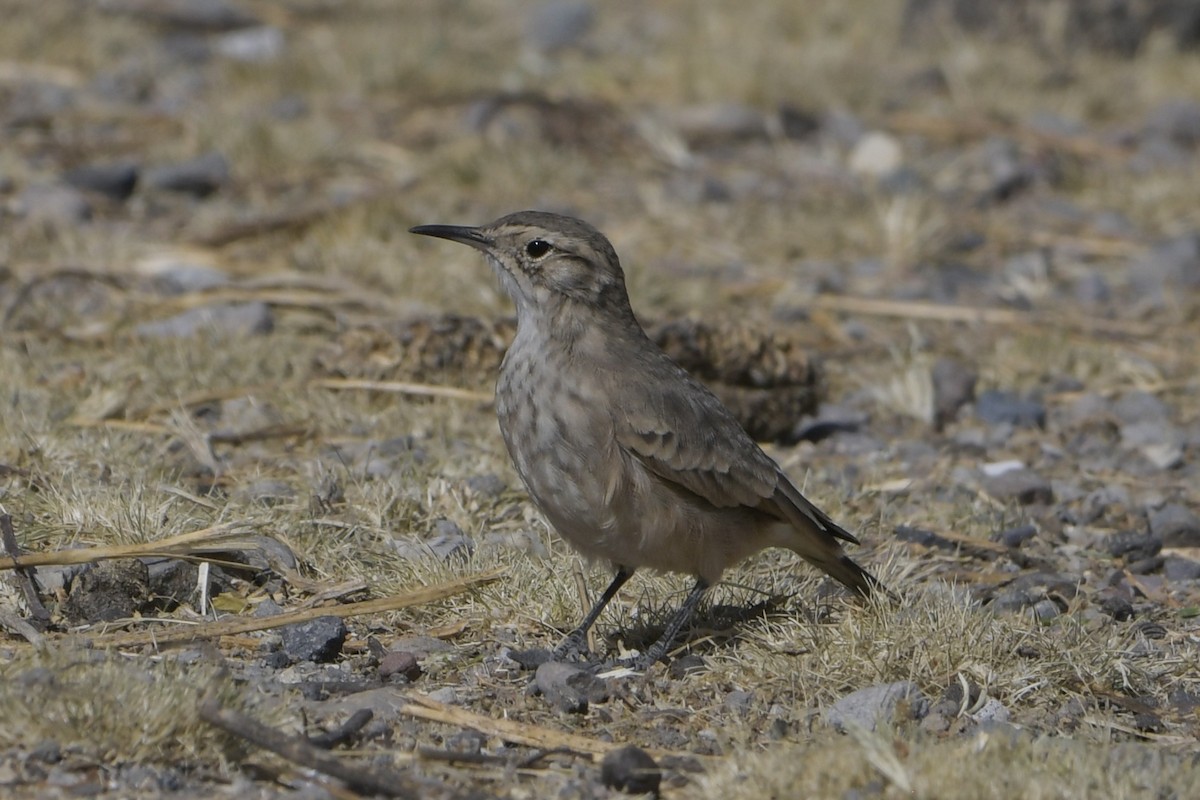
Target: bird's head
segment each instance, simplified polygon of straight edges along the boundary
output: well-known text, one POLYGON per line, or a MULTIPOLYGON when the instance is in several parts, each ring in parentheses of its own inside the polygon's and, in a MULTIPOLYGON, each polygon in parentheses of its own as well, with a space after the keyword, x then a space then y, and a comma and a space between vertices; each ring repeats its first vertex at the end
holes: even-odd
POLYGON ((606 237, 586 222, 570 217, 539 211, 522 211, 505 216, 490 224, 478 227, 443 225, 423 225, 412 228, 411 232, 463 243, 482 251, 500 278, 506 291, 516 303, 519 317, 555 312, 567 305, 601 314, 631 314, 623 273, 617 254, 606 237))

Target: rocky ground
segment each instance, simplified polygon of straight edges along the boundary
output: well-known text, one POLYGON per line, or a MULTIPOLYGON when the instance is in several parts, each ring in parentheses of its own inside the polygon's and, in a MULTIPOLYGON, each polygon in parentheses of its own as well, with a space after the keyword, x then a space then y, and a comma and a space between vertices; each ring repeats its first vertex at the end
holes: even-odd
POLYGON ((0 399, 0 788, 12 797, 604 797, 630 791, 673 797, 1190 797, 1200 795, 1200 401, 1200 63, 1196 12, 1184 2, 899 3, 488 3, 201 0, 0 1, 0 399), (790 555, 768 552, 731 571, 666 664, 632 675, 615 662, 653 639, 688 587, 687 576, 637 576, 596 626, 596 668, 526 661, 520 651, 553 646, 607 580, 545 529, 506 458, 489 402, 494 372, 512 331, 509 306, 475 254, 405 233, 420 222, 479 224, 522 207, 574 213, 607 232, 624 261, 634 306, 654 338, 720 394, 812 499, 864 541, 853 553, 900 595, 897 604, 856 605, 790 555))

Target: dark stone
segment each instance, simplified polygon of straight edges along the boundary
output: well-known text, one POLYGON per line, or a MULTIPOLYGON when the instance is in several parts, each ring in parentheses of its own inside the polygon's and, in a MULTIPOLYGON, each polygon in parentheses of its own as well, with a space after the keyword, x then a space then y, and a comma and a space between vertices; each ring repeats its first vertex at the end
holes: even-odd
POLYGON ((977 379, 977 372, 961 362, 951 358, 939 358, 932 367, 931 373, 934 395, 935 424, 939 429, 954 418, 961 407, 974 399, 977 379))
POLYGON ((190 194, 197 197, 206 197, 227 183, 230 178, 229 164, 222 154, 215 152, 211 152, 190 160, 148 169, 145 174, 145 182, 148 188, 190 194))
POLYGON ((961 545, 944 537, 931 530, 907 525, 900 525, 895 528, 895 537, 899 541, 917 544, 930 549, 937 548, 951 550, 957 550, 961 545))
POLYGON ((1117 621, 1126 621, 1134 616, 1134 609, 1130 600, 1122 595, 1114 593, 1106 596, 1101 600, 1100 607, 1102 612, 1117 621))
POLYGON ((640 748, 630 745, 608 752, 601 762, 601 780, 605 787, 631 794, 649 794, 655 797, 659 796, 662 777, 661 769, 650 755, 640 748))
MULTIPOLYGON (((148 564, 148 585, 150 601, 154 607, 167 611, 172 611, 181 604, 191 602, 197 593, 199 568, 196 564, 178 559, 163 559, 153 561, 148 564)), ((210 583, 209 596, 218 594, 221 587, 215 592, 210 583)), ((204 609, 196 609, 203 613, 204 609)))
POLYGON ((1151 532, 1159 538, 1165 547, 1200 547, 1200 516, 1187 507, 1177 504, 1167 504, 1152 514, 1149 521, 1151 532))
POLYGON ((1125 558, 1127 562, 1137 561, 1157 555, 1163 547, 1163 541, 1160 537, 1152 533, 1145 533, 1134 531, 1122 531, 1107 537, 1105 544, 1108 551, 1113 557, 1125 558))
POLYGON ((780 125, 784 136, 790 139, 797 140, 806 139, 814 135, 820 128, 820 119, 815 113, 792 105, 782 105, 778 112, 780 125))
POLYGON ((145 563, 137 559, 116 559, 99 563, 79 574, 72 584, 70 593, 62 607, 63 614, 73 624, 93 623, 127 618, 141 610, 149 597, 149 570, 145 563))
POLYGON ((1021 546, 1024 542, 1036 536, 1038 532, 1037 526, 1030 524, 1008 529, 999 534, 998 539, 1001 543, 1008 547, 1016 548, 1021 546))
POLYGON ((93 191, 119 201, 125 200, 132 194, 138 179, 138 166, 135 162, 124 161, 112 163, 82 165, 64 173, 63 179, 67 184, 83 190, 93 191))
POLYGON ((322 616, 303 622, 285 626, 280 629, 282 640, 282 649, 293 663, 302 661, 329 662, 337 658, 348 634, 348 630, 343 620, 333 616, 322 616))
POLYGON ((1040 402, 1029 398, 1023 398, 1012 392, 996 390, 987 390, 979 395, 975 405, 975 414, 983 421, 993 425, 1008 423, 1020 427, 1044 427, 1046 416, 1045 406, 1040 402))

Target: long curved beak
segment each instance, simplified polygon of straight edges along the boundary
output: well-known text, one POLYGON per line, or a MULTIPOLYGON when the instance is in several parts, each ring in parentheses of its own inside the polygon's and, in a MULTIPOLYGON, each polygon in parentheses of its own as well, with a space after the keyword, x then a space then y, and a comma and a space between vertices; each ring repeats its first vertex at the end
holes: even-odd
POLYGON ((462 243, 486 252, 495 244, 494 239, 484 234, 480 228, 463 226, 433 224, 431 225, 423 225, 410 228, 411 233, 435 237, 462 243))

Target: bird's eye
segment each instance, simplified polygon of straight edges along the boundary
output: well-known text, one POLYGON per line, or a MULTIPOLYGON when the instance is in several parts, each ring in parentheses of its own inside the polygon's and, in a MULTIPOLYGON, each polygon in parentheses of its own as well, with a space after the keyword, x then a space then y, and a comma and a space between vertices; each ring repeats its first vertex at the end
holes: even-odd
POLYGON ((551 249, 551 245, 544 240, 538 239, 533 239, 524 247, 528 255, 534 258, 539 258, 547 254, 551 249))

